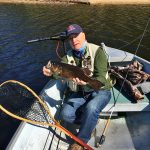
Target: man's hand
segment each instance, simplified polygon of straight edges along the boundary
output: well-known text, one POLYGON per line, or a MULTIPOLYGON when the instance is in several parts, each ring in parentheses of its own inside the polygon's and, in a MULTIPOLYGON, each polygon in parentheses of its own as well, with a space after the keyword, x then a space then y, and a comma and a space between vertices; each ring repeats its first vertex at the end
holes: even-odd
POLYGON ((49 70, 51 69, 47 69, 44 65, 43 70, 43 74, 46 76, 51 76, 53 73, 49 70))
POLYGON ((78 78, 73 78, 73 82, 74 82, 79 85, 86 85, 87 83, 82 80, 81 80, 78 78))

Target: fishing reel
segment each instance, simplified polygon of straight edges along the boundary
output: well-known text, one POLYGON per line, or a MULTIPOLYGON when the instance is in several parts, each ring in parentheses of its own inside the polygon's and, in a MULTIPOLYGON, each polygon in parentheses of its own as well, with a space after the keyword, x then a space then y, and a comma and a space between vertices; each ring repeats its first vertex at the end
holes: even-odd
POLYGON ((57 40, 64 41, 68 38, 66 32, 61 32, 56 34, 52 36, 51 35, 51 40, 57 40))

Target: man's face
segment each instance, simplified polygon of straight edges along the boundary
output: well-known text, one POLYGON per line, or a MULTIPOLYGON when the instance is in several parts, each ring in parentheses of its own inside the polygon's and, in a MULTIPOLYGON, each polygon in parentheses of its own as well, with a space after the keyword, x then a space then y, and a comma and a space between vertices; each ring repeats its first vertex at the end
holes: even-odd
POLYGON ((82 46, 85 41, 85 34, 82 32, 78 34, 72 34, 69 36, 69 40, 71 47, 75 50, 79 50, 82 46))

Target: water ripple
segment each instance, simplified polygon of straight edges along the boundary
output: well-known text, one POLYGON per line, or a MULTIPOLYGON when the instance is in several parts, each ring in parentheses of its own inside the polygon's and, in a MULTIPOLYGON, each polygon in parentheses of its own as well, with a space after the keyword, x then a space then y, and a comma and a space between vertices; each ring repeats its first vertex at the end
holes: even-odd
MULTIPOLYGON (((127 44, 131 44, 129 46, 122 48, 125 50, 134 53, 139 41, 139 37, 143 32, 150 14, 150 5, 143 6, 145 5, 126 5, 122 6, 108 5, 97 5, 93 6, 85 5, 37 5, 15 4, 0 4, 0 73, 0 83, 6 80, 11 79, 19 80, 32 87, 35 91, 39 92, 45 84, 49 79, 45 77, 42 73, 42 66, 46 64, 49 59, 58 59, 55 50, 57 43, 52 41, 47 41, 29 44, 26 42, 29 40, 38 38, 43 37, 47 37, 52 35, 56 33, 64 31, 69 24, 76 23, 81 25, 87 34, 87 40, 96 44, 100 44, 102 42, 109 46, 117 48, 121 47, 127 44)), ((138 55, 150 61, 150 43, 149 45, 150 37, 150 24, 138 51, 138 55)), ((11 137, 9 134, 7 137, 0 139, 0 146, 5 147, 11 137)), ((4 131, 5 125, 0 125, 1 131, 4 131)), ((0 134, 4 135, 3 133, 0 134)))

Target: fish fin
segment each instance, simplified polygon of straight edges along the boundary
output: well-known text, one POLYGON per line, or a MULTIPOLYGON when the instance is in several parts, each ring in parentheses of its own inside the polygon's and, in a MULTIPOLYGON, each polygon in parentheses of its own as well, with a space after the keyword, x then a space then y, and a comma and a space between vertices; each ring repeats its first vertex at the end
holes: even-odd
POLYGON ((105 85, 99 81, 94 79, 95 80, 91 80, 89 83, 90 86, 96 91, 100 90, 101 87, 105 85))
POLYGON ((90 76, 92 72, 92 71, 88 69, 90 68, 82 68, 83 71, 85 75, 90 76))
POLYGON ((46 66, 47 69, 50 69, 52 65, 51 66, 51 61, 48 61, 47 65, 46 66))

